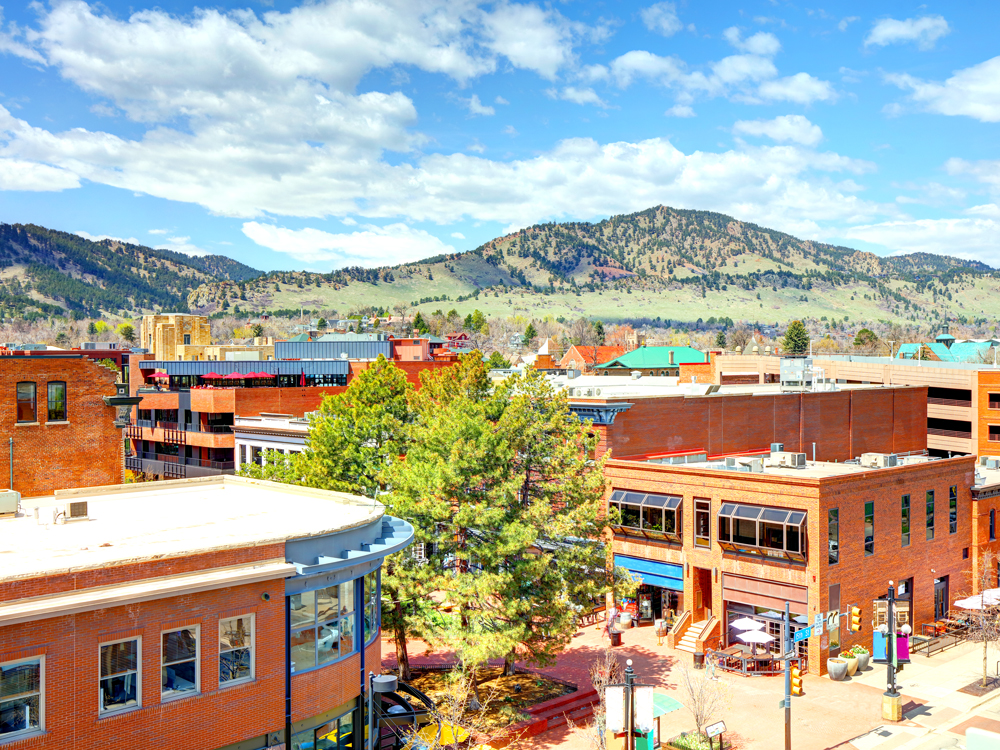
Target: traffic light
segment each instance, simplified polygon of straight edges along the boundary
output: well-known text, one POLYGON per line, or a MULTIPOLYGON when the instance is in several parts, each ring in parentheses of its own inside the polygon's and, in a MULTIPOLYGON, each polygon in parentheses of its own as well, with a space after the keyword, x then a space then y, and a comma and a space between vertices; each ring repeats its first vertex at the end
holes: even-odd
POLYGON ((803 686, 801 669, 797 661, 791 668, 791 695, 799 696, 803 694, 803 686))
POLYGON ((862 627, 861 616, 862 618, 861 607, 853 606, 850 611, 850 628, 851 632, 859 632, 862 627))

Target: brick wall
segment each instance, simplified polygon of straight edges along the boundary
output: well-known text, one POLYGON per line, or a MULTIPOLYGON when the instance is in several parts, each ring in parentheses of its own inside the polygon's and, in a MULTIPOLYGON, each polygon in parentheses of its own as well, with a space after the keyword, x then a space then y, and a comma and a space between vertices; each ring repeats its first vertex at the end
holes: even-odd
POLYGON ((863 452, 905 452, 926 448, 926 389, 913 387, 844 391, 825 393, 751 395, 747 394, 629 399, 633 406, 617 416, 613 425, 595 429, 601 432, 599 455, 610 449, 616 457, 645 456, 668 452, 706 451, 711 455, 718 455, 767 450, 772 442, 784 443, 785 450, 805 452, 812 459, 812 443, 816 442, 816 459, 841 461, 859 456, 863 452))
POLYGON ((0 454, 0 487, 11 487, 9 460, 9 439, 13 437, 13 488, 26 497, 49 495, 58 489, 116 484, 122 482, 122 433, 114 425, 115 409, 104 404, 102 396, 114 395, 117 374, 87 358, 58 357, 0 357, 0 454), (17 424, 16 385, 24 380, 36 383, 36 423, 17 424), (61 424, 48 421, 47 384, 51 381, 66 382, 67 420, 61 424))

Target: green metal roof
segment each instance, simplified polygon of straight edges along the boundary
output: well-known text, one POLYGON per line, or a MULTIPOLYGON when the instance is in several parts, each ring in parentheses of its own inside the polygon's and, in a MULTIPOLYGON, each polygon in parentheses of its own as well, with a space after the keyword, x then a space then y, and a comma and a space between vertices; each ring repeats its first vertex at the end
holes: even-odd
POLYGON ((706 359, 705 353, 688 346, 657 346, 651 347, 643 346, 606 363, 599 365, 597 369, 646 369, 675 367, 680 364, 693 363, 704 363, 706 359), (670 363, 670 355, 672 351, 674 359, 673 364, 670 363))
POLYGON ((311 340, 308 333, 301 333, 287 340, 293 342, 308 342, 311 340))
MULTIPOLYGON (((990 341, 984 342, 968 342, 954 343, 949 347, 942 343, 930 342, 922 344, 942 362, 971 363, 984 362, 989 359, 990 341)), ((920 344, 912 343, 910 344, 902 344, 896 354, 896 358, 911 359, 916 358, 920 344)))

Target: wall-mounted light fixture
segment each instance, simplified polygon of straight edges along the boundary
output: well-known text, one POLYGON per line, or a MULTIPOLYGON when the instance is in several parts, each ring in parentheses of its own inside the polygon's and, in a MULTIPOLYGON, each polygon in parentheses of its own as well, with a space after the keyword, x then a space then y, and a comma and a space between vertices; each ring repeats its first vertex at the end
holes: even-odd
POLYGON ((270 594, 266 592, 261 595, 261 597, 262 601, 266 602, 270 601, 270 594))

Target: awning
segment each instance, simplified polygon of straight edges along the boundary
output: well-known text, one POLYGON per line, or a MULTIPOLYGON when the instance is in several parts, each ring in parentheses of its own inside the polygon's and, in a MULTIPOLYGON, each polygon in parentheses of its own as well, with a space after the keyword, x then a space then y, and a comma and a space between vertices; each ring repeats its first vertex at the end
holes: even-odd
POLYGON ((673 564, 615 554, 613 563, 630 571, 640 579, 643 584, 664 588, 676 591, 683 591, 683 567, 679 564, 673 564))

